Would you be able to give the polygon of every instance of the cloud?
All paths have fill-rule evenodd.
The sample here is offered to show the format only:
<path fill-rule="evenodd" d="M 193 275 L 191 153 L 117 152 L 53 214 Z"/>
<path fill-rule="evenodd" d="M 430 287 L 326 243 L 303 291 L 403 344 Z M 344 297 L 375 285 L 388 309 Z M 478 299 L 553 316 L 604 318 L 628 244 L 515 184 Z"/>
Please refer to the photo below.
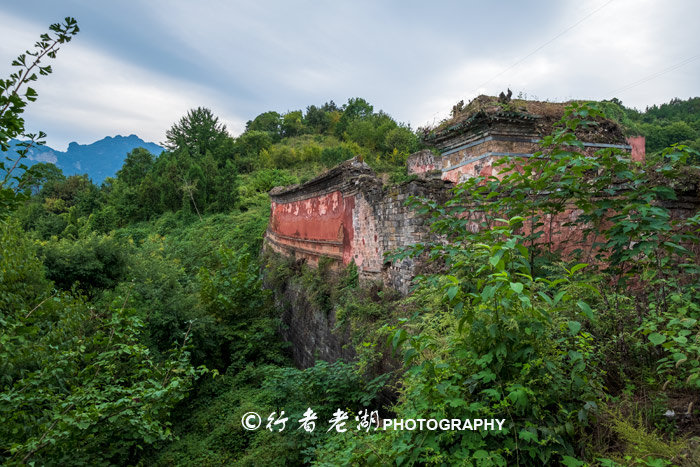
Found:
<path fill-rule="evenodd" d="M 252 3 L 214 1 L 205 3 L 152 1 L 134 4 L 89 4 L 67 1 L 80 22 L 82 33 L 59 54 L 54 75 L 42 79 L 37 87 L 40 97 L 27 113 L 28 125 L 48 131 L 50 144 L 66 145 L 71 140 L 86 142 L 114 133 L 136 134 L 147 140 L 162 141 L 166 129 L 191 107 L 209 106 L 236 134 L 243 130 L 244 122 L 267 110 L 286 112 L 333 99 L 340 105 L 351 97 L 361 97 L 414 127 L 446 117 L 455 102 L 472 98 L 481 93 L 496 94 L 507 88 L 549 100 L 621 98 L 627 105 L 639 107 L 698 94 L 699 59 L 645 81 L 647 77 L 697 54 L 700 43 L 688 20 L 699 16 L 700 4 L 689 0 L 628 0 L 499 2 L 442 2 L 438 4 L 418 1 L 376 2 L 367 0 L 326 2 L 261 1 Z M 45 30 L 33 16 L 66 8 L 44 0 L 28 1 L 1 7 L 0 22 L 8 27 L 0 56 L 6 64 Z"/>
<path fill-rule="evenodd" d="M 637 2 L 618 0 L 611 2 L 606 0 L 591 4 L 560 3 L 563 7 L 558 11 L 541 16 L 524 17 L 520 20 L 525 24 L 520 41 L 502 41 L 493 36 L 493 44 L 483 45 L 490 50 L 488 54 L 466 53 L 452 57 L 450 64 L 432 81 L 435 85 L 418 91 L 415 110 L 409 119 L 416 122 L 439 120 L 447 116 L 453 104 L 462 99 L 468 100 L 481 93 L 494 95 L 509 86 L 516 94 L 521 90 L 530 97 L 553 100 L 621 98 L 627 105 L 644 109 L 646 105 L 665 102 L 676 96 L 685 97 L 698 94 L 696 77 L 700 71 L 700 59 L 633 87 L 626 86 L 697 53 L 699 42 L 691 28 L 680 26 L 700 13 L 700 5 L 687 1 L 659 2 L 643 1 Z M 487 85 L 476 89 L 485 80 Z M 571 29 L 581 18 L 586 18 Z M 610 92 L 622 88 L 617 94 Z M 560 34 L 556 40 L 549 40 Z"/>
<path fill-rule="evenodd" d="M 203 106 L 211 108 L 227 126 L 230 131 L 239 132 L 244 128 L 245 120 L 217 104 L 226 98 L 206 87 L 140 67 L 104 54 L 86 44 L 81 44 L 79 35 L 60 50 L 57 58 L 52 64 L 53 74 L 41 78 L 34 86 L 40 98 L 26 108 L 25 117 L 29 131 L 45 130 L 48 134 L 47 141 L 49 146 L 62 150 L 72 141 L 91 142 L 107 135 L 136 133 L 145 140 L 158 142 L 163 140 L 168 127 L 192 107 Z M 20 51 L 31 45 L 43 30 L 38 26 L 0 12 L 0 23 L 13 25 L 9 36 L 13 38 L 10 46 Z"/>

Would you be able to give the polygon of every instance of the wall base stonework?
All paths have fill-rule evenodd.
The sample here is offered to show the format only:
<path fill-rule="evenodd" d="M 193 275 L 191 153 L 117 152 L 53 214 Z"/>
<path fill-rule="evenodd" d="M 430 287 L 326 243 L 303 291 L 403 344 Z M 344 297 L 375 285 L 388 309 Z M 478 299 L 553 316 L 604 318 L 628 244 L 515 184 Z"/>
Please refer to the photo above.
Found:
<path fill-rule="evenodd" d="M 348 328 L 336 330 L 336 319 L 334 310 L 327 312 L 321 309 L 308 298 L 307 291 L 299 284 L 288 282 L 283 290 L 275 290 L 275 308 L 280 311 L 282 324 L 280 332 L 284 340 L 291 343 L 292 358 L 298 367 L 305 368 L 313 366 L 317 359 L 332 362 L 337 360 L 352 361 L 356 356 Z"/>

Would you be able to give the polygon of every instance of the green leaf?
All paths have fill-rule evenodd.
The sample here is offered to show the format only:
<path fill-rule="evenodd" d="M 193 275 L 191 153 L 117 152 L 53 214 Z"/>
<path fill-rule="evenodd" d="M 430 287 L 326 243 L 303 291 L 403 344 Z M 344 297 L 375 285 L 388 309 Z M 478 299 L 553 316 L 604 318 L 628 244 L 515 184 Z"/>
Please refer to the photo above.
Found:
<path fill-rule="evenodd" d="M 556 306 L 566 294 L 566 292 L 564 289 L 556 294 L 553 300 L 553 305 Z"/>
<path fill-rule="evenodd" d="M 454 299 L 457 294 L 459 290 L 459 287 L 457 286 L 450 286 L 447 291 L 447 295 L 450 301 Z"/>
<path fill-rule="evenodd" d="M 507 397 L 519 408 L 524 408 L 528 406 L 528 400 L 527 395 L 524 388 L 515 389 L 515 390 L 509 393 Z"/>
<path fill-rule="evenodd" d="M 523 440 L 526 441 L 531 442 L 535 442 L 535 444 L 538 440 L 538 438 L 536 432 L 531 431 L 527 429 L 524 429 L 519 431 L 518 437 Z"/>
<path fill-rule="evenodd" d="M 392 345 L 394 349 L 398 349 L 401 345 L 408 337 L 406 332 L 404 329 L 400 329 L 395 333 L 392 341 Z"/>
<path fill-rule="evenodd" d="M 516 282 L 511 282 L 510 284 L 510 288 L 515 292 L 518 294 L 521 294 L 523 290 L 524 286 L 522 283 Z"/>
<path fill-rule="evenodd" d="M 577 305 L 589 319 L 593 320 L 594 316 L 593 311 L 587 303 L 581 300 L 577 301 Z"/>
<path fill-rule="evenodd" d="M 489 263 L 494 267 L 496 267 L 501 260 L 505 252 L 506 251 L 502 249 L 497 251 L 494 255 L 489 258 Z"/>
<path fill-rule="evenodd" d="M 582 467 L 586 465 L 587 465 L 585 461 L 581 461 L 570 456 L 563 456 L 562 460 L 562 464 L 566 467 Z"/>
<path fill-rule="evenodd" d="M 553 304 L 553 302 L 551 298 L 545 293 L 541 291 L 537 294 L 542 298 L 543 298 L 548 305 L 552 306 Z"/>
<path fill-rule="evenodd" d="M 568 321 L 568 326 L 570 331 L 572 335 L 576 335 L 580 330 L 581 328 L 581 323 L 577 321 Z"/>
<path fill-rule="evenodd" d="M 654 332 L 649 335 L 648 338 L 654 345 L 659 345 L 665 342 L 666 341 L 666 337 L 658 332 Z"/>
<path fill-rule="evenodd" d="M 670 247 L 677 251 L 684 252 L 688 252 L 688 250 L 684 247 L 675 243 L 668 241 L 667 241 L 663 244 Z"/>
<path fill-rule="evenodd" d="M 405 352 L 404 357 L 404 362 L 407 366 L 408 365 L 412 362 L 412 360 L 418 356 L 418 352 L 414 348 L 410 348 Z"/>

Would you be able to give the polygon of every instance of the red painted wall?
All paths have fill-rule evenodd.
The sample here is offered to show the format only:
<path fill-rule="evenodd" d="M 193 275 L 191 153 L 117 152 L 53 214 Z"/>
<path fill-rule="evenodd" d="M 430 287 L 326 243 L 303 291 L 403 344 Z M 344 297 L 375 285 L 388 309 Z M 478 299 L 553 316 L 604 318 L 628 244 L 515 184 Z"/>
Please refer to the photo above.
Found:
<path fill-rule="evenodd" d="M 313 241 L 342 242 L 342 256 L 344 265 L 348 265 L 352 258 L 352 242 L 354 235 L 352 220 L 352 216 L 355 205 L 354 197 L 344 197 L 340 190 L 328 194 L 288 203 L 271 203 L 271 214 L 269 226 L 269 230 L 282 236 L 275 239 L 280 243 L 302 245 L 305 250 L 318 252 L 318 256 L 324 255 L 324 248 L 318 243 Z M 293 242 L 283 237 L 291 237 L 297 240 Z"/>
<path fill-rule="evenodd" d="M 642 162 L 645 160 L 645 136 L 635 136 L 627 139 L 627 143 L 632 147 L 630 156 L 633 161 Z"/>

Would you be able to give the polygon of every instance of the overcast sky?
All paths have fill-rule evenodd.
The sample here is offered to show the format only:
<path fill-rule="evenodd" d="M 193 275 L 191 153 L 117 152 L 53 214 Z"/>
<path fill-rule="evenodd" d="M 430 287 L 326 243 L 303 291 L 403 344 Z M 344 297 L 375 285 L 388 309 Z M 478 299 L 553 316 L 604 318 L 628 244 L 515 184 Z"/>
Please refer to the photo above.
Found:
<path fill-rule="evenodd" d="M 49 146 L 63 151 L 69 142 L 90 143 L 105 136 L 136 134 L 148 141 L 163 142 L 166 130 L 192 107 L 207 106 L 222 119 L 235 137 L 244 129 L 245 122 L 268 110 L 284 112 L 334 100 L 339 105 L 358 95 L 413 128 L 444 119 L 455 102 L 484 93 L 494 95 L 507 88 L 543 100 L 620 98 L 625 105 L 638 108 L 700 94 L 700 37 L 697 33 L 700 5 L 696 0 L 488 1 L 469 2 L 411 1 L 144 1 L 0 1 L 0 78 L 11 74 L 11 60 L 32 45 L 50 24 L 71 15 L 77 19 L 81 32 L 61 50 L 52 65 L 54 73 L 35 84 L 40 98 L 29 106 L 25 116 L 28 131 L 45 130 Z"/>

